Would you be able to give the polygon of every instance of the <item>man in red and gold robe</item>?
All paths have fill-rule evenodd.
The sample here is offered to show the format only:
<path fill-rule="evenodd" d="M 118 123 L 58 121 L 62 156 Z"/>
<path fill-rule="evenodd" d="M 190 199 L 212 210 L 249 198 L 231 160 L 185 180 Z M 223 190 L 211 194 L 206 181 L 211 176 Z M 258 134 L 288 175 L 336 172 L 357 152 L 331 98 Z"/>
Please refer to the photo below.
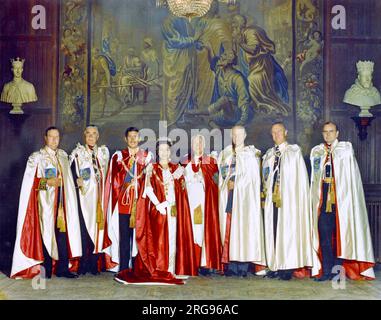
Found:
<path fill-rule="evenodd" d="M 222 247 L 220 235 L 219 220 L 218 193 L 218 170 L 217 161 L 212 157 L 204 154 L 205 144 L 205 138 L 200 135 L 196 135 L 192 140 L 192 154 L 186 157 L 182 162 L 185 169 L 185 177 L 191 216 L 195 251 L 200 274 L 207 275 L 215 271 L 222 271 Z"/>
<path fill-rule="evenodd" d="M 127 144 L 127 148 L 121 151 L 116 151 L 112 157 L 106 184 L 106 194 L 109 190 L 108 197 L 106 200 L 108 209 L 108 235 L 111 241 L 111 245 L 105 249 L 106 256 L 111 258 L 106 260 L 106 266 L 109 270 L 119 272 L 133 268 L 133 260 L 137 253 L 135 234 L 135 229 L 138 212 L 136 209 L 138 201 L 141 200 L 145 178 L 145 168 L 152 158 L 152 154 L 139 148 L 139 129 L 130 126 L 125 133 L 125 140 Z"/>

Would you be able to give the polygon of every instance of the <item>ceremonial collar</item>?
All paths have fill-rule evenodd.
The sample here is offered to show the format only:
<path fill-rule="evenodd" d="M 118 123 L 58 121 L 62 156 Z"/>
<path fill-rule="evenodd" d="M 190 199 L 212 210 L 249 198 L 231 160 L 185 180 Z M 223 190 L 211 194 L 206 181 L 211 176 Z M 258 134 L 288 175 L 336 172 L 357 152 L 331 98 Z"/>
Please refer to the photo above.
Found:
<path fill-rule="evenodd" d="M 288 145 L 288 142 L 286 141 L 284 142 L 278 146 L 281 153 L 282 151 L 282 154 Z M 275 145 L 274 147 L 274 151 L 275 149 L 277 145 Z"/>
<path fill-rule="evenodd" d="M 129 147 L 127 147 L 127 149 L 130 157 L 131 155 L 132 157 L 132 153 L 131 150 L 133 150 Z M 137 148 L 137 152 L 133 155 L 136 156 L 139 154 L 140 150 L 140 148 Z"/>
<path fill-rule="evenodd" d="M 85 146 L 86 150 L 90 152 L 90 154 L 93 150 L 95 154 L 99 153 L 97 152 L 98 150 L 98 146 L 95 144 L 92 149 L 89 145 L 85 144 Z"/>

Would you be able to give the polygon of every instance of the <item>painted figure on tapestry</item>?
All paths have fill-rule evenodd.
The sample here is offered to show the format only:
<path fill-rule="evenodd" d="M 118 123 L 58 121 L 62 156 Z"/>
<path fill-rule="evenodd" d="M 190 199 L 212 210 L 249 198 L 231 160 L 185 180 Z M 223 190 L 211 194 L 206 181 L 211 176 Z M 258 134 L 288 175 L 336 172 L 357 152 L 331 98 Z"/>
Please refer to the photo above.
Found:
<path fill-rule="evenodd" d="M 246 125 L 251 121 L 254 115 L 252 103 L 248 88 L 248 84 L 242 73 L 233 67 L 236 61 L 234 51 L 225 51 L 221 56 L 217 56 L 212 59 L 209 52 L 209 56 L 211 68 L 215 73 L 216 79 L 214 90 L 214 94 L 212 99 L 212 103 L 208 108 L 210 119 L 209 125 L 216 127 L 230 127 L 236 125 Z"/>
<path fill-rule="evenodd" d="M 197 90 L 196 73 L 196 50 L 201 48 L 200 38 L 201 34 L 200 30 L 196 30 L 195 20 L 189 21 L 190 20 L 169 15 L 165 20 L 162 26 L 162 35 L 164 39 L 162 50 L 163 60 L 163 72 L 164 76 L 163 83 L 164 96 L 163 103 L 163 108 L 161 118 L 168 121 L 168 125 L 172 125 L 178 121 L 184 121 L 183 115 L 187 110 L 197 109 L 197 101 L 196 94 Z"/>
<path fill-rule="evenodd" d="M 265 31 L 258 26 L 247 26 L 247 22 L 245 17 L 241 15 L 237 15 L 233 17 L 232 28 L 234 42 L 233 47 L 238 59 L 238 68 L 248 80 L 250 96 L 254 102 L 255 109 L 267 113 L 287 115 L 290 110 L 288 104 L 288 82 L 282 68 L 277 62 L 274 57 L 275 51 L 275 43 L 269 39 Z"/>
<path fill-rule="evenodd" d="M 203 33 L 200 38 L 203 47 L 210 49 L 211 55 L 212 57 L 220 55 L 224 51 L 230 51 L 232 47 L 232 41 L 230 24 L 219 15 L 219 6 L 218 1 L 213 1 L 210 9 L 206 15 L 200 19 L 199 25 L 204 25 Z M 209 62 L 207 50 L 197 51 L 197 93 L 198 111 L 206 111 L 215 95 L 215 87 L 216 83 L 215 76 Z"/>

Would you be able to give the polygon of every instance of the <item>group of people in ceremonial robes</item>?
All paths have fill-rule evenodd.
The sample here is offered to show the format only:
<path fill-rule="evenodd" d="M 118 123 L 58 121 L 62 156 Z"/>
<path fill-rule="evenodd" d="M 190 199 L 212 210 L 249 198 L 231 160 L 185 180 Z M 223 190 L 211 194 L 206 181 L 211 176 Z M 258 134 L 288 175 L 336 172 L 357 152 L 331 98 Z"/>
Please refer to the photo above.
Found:
<path fill-rule="evenodd" d="M 244 126 L 234 126 L 231 131 L 232 142 L 218 154 L 205 154 L 206 138 L 201 135 L 192 136 L 190 152 L 177 163 L 171 161 L 172 143 L 168 138 L 158 138 L 154 153 L 139 147 L 139 128 L 129 127 L 125 133 L 126 149 L 115 152 L 111 157 L 107 146 L 98 146 L 99 134 L 97 126 L 88 126 L 84 132 L 84 144 L 78 143 L 70 155 L 59 149 L 60 131 L 54 126 L 45 130 L 45 147 L 29 156 L 21 188 L 16 237 L 11 274 L 11 278 L 30 278 L 38 274 L 46 278 L 53 276 L 74 278 L 87 273 L 97 274 L 105 270 L 115 272 L 115 280 L 124 284 L 154 284 L 167 285 L 184 284 L 187 278 L 198 275 L 209 276 L 214 274 L 245 277 L 249 274 L 289 280 L 293 277 L 311 277 L 318 281 L 330 280 L 335 276 L 334 267 L 339 266 L 350 279 L 374 279 L 374 256 L 368 219 L 360 173 L 351 143 L 338 140 L 339 131 L 336 123 L 328 122 L 324 124 L 322 133 L 324 142 L 312 149 L 310 157 L 312 171 L 309 177 L 300 147 L 287 142 L 287 128 L 280 122 L 272 125 L 271 134 L 275 145 L 263 155 L 255 146 L 244 144 L 247 134 Z"/>

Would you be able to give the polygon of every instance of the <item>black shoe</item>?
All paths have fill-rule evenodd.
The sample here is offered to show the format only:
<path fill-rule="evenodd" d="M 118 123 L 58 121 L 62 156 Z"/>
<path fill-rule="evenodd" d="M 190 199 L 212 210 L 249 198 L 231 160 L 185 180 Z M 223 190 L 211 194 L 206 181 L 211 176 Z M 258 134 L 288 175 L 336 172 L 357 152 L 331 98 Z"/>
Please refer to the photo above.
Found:
<path fill-rule="evenodd" d="M 99 275 L 100 273 L 97 269 L 93 269 L 93 271 L 92 269 L 90 273 L 93 275 Z"/>
<path fill-rule="evenodd" d="M 338 273 L 331 273 L 329 276 L 329 280 L 331 280 L 337 276 L 338 276 Z M 340 281 L 340 277 L 339 276 L 338 281 Z"/>
<path fill-rule="evenodd" d="M 229 270 L 228 270 L 224 272 L 224 275 L 227 277 L 235 276 L 236 275 L 233 271 Z"/>
<path fill-rule="evenodd" d="M 77 274 L 80 275 L 84 275 L 90 271 L 89 268 L 88 263 L 85 259 L 81 259 L 78 270 Z"/>
<path fill-rule="evenodd" d="M 205 268 L 199 268 L 198 273 L 199 275 L 204 276 L 211 276 L 211 271 L 209 269 Z"/>
<path fill-rule="evenodd" d="M 51 279 L 52 275 L 52 274 L 51 270 L 50 272 L 45 272 L 45 275 L 43 276 L 41 276 L 41 278 L 46 279 Z"/>
<path fill-rule="evenodd" d="M 326 274 L 324 275 L 319 278 L 314 278 L 315 283 L 316 282 L 320 282 L 327 281 L 331 279 L 331 275 L 330 274 Z"/>
<path fill-rule="evenodd" d="M 85 269 L 87 268 L 81 268 L 81 266 L 78 270 L 77 274 L 80 275 L 84 275 L 89 271 Z"/>
<path fill-rule="evenodd" d="M 277 278 L 279 276 L 278 272 L 274 271 L 268 271 L 266 275 L 266 277 L 273 279 L 273 278 Z"/>
<path fill-rule="evenodd" d="M 73 278 L 78 278 L 78 275 L 70 272 L 68 271 L 64 271 L 66 272 L 57 272 L 56 275 L 58 277 Z"/>
<path fill-rule="evenodd" d="M 292 273 L 282 273 L 279 275 L 279 279 L 281 280 L 288 281 L 292 279 Z"/>

